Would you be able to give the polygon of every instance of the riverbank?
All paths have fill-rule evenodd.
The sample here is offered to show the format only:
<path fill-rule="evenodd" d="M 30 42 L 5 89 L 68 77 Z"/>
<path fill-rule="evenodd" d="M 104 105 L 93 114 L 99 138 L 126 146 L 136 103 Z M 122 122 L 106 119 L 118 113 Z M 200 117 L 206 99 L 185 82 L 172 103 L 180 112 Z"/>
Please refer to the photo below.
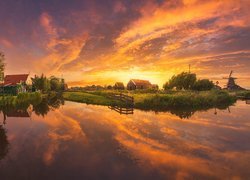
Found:
<path fill-rule="evenodd" d="M 124 91 L 121 93 L 134 97 L 134 102 L 133 107 L 138 109 L 147 110 L 161 111 L 170 110 L 186 110 L 190 111 L 197 110 L 203 110 L 214 107 L 219 108 L 225 108 L 235 103 L 239 94 L 244 95 L 244 97 L 247 97 L 249 92 L 228 93 L 227 91 L 204 91 L 200 92 L 192 91 L 164 91 L 154 92 L 132 91 Z M 114 106 L 127 107 L 126 103 L 110 98 L 110 94 L 117 94 L 122 92 L 116 91 L 88 91 L 84 92 L 64 92 L 63 95 L 64 100 L 89 104 L 108 106 Z M 0 96 L 0 107 L 11 106 L 15 106 L 26 107 L 32 104 L 32 105 L 41 103 L 42 99 L 46 97 L 51 100 L 56 93 L 42 94 L 36 92 L 34 93 L 21 93 L 16 96 Z"/>
<path fill-rule="evenodd" d="M 108 93 L 97 91 L 99 92 L 64 92 L 63 95 L 64 100 L 89 104 L 98 105 L 108 106 L 117 105 L 117 104 L 123 106 L 123 103 L 113 100 L 109 98 L 108 97 Z"/>
<path fill-rule="evenodd" d="M 214 107 L 225 107 L 231 105 L 236 102 L 236 96 L 232 95 L 225 91 L 206 91 L 202 92 L 186 91 L 174 92 L 174 91 L 154 93 L 150 93 L 138 92 L 134 91 L 128 92 L 125 91 L 126 94 L 134 97 L 134 108 L 142 109 L 147 110 L 161 110 L 175 108 L 183 108 L 183 109 L 187 108 L 204 109 Z M 114 91 L 92 91 L 90 92 L 64 92 L 63 96 L 65 100 L 90 104 L 109 106 L 115 105 L 126 106 L 124 103 L 109 98 L 109 93 L 119 93 Z"/>
<path fill-rule="evenodd" d="M 31 92 L 33 93 L 20 93 L 16 96 L 0 96 L 0 108 L 8 107 L 12 107 L 12 106 L 25 108 L 29 106 L 30 104 L 35 105 L 35 104 L 39 104 L 42 100 L 43 95 L 41 93 L 35 92 Z"/>

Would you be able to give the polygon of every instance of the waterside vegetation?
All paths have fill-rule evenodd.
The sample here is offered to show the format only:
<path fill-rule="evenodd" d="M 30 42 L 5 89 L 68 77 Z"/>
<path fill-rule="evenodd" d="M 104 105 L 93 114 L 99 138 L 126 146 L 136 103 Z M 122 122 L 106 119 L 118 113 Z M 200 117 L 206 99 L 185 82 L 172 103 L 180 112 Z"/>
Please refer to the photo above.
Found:
<path fill-rule="evenodd" d="M 197 92 L 191 91 L 163 91 L 156 93 L 146 93 L 135 91 L 125 93 L 130 96 L 134 97 L 134 108 L 149 110 L 161 110 L 173 108 L 196 108 L 201 109 L 215 107 L 221 107 L 231 105 L 237 100 L 236 96 L 232 95 L 225 91 L 220 91 L 215 90 L 211 91 L 204 91 L 200 92 L 196 91 Z M 63 95 L 64 99 L 66 100 L 85 103 L 89 104 L 93 104 L 109 106 L 116 105 L 123 106 L 127 105 L 123 102 L 118 101 L 110 99 L 110 94 L 117 94 L 119 91 L 114 91 L 108 90 L 110 91 L 76 92 L 64 92 Z"/>
<path fill-rule="evenodd" d="M 16 96 L 0 96 L 0 107 L 11 107 L 13 106 L 18 107 L 22 107 L 26 108 L 27 107 L 31 104 L 34 105 L 39 104 L 42 100 L 42 94 L 38 92 L 34 92 L 32 93 L 20 93 Z"/>

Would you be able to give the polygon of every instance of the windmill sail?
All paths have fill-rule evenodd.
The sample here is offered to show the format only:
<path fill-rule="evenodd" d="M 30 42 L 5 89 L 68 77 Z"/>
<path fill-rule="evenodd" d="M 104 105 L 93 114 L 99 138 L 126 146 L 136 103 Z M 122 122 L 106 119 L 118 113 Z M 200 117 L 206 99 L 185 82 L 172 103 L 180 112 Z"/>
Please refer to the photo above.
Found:
<path fill-rule="evenodd" d="M 231 71 L 228 77 L 229 78 L 225 78 L 223 79 L 228 79 L 227 86 L 226 84 L 226 89 L 231 90 L 243 90 L 245 89 L 236 84 L 235 79 L 238 79 L 234 77 L 232 77 L 233 71 Z"/>

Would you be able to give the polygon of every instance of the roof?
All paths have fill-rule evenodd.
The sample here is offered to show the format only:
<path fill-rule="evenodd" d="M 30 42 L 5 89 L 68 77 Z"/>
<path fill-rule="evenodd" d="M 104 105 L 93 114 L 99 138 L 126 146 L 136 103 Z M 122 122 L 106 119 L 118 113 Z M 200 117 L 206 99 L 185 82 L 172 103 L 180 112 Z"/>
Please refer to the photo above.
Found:
<path fill-rule="evenodd" d="M 124 87 L 124 84 L 121 82 L 117 82 L 116 81 L 115 86 Z"/>
<path fill-rule="evenodd" d="M 30 117 L 30 116 L 27 111 L 20 111 L 13 110 L 9 111 L 6 113 L 7 117 Z"/>
<path fill-rule="evenodd" d="M 6 75 L 4 79 L 4 83 L 5 87 L 7 85 L 17 85 L 18 83 L 25 82 L 27 81 L 29 74 L 20 74 L 18 75 Z"/>
<path fill-rule="evenodd" d="M 144 85 L 151 86 L 151 83 L 147 80 L 131 79 L 130 81 L 132 81 L 135 85 L 140 86 Z"/>

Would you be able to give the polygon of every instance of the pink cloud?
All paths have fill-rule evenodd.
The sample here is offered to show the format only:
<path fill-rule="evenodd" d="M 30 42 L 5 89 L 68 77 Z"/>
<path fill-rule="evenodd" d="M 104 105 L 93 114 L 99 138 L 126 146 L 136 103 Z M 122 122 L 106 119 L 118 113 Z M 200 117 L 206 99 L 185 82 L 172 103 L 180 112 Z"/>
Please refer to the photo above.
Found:
<path fill-rule="evenodd" d="M 13 46 L 12 41 L 11 43 L 8 39 L 2 38 L 0 38 L 0 44 L 4 45 L 6 48 L 12 48 Z"/>
<path fill-rule="evenodd" d="M 47 34 L 55 36 L 57 35 L 57 30 L 54 26 L 53 23 L 53 19 L 47 12 L 43 12 L 40 16 L 40 24 L 44 29 Z"/>
<path fill-rule="evenodd" d="M 114 12 L 117 13 L 123 13 L 127 11 L 127 9 L 124 4 L 120 1 L 119 1 L 115 3 L 114 6 Z"/>

